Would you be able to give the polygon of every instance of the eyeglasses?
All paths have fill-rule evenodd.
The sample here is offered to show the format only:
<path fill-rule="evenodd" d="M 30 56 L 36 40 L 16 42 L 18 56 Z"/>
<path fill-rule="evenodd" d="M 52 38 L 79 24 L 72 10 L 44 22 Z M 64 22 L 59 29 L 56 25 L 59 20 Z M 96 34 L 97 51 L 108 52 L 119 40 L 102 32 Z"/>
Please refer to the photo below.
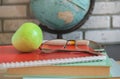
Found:
<path fill-rule="evenodd" d="M 56 39 L 54 40 L 50 40 L 43 43 L 42 44 L 40 47 L 40 49 L 43 53 L 47 53 L 62 52 L 72 52 L 77 53 L 82 52 L 94 54 L 98 55 L 102 54 L 100 52 L 102 51 L 97 49 L 102 49 L 102 46 L 97 43 L 93 41 L 87 40 L 66 40 L 60 39 Z"/>

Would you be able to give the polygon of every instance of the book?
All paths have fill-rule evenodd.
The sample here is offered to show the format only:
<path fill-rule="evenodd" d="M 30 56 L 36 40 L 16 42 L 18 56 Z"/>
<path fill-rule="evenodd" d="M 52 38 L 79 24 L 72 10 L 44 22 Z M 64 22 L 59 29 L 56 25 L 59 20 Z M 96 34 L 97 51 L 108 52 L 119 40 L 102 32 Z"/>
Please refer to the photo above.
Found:
<path fill-rule="evenodd" d="M 11 45 L 7 46 L 0 46 L 0 68 L 9 68 L 22 67 L 39 66 L 52 65 L 56 64 L 69 63 L 86 62 L 95 61 L 104 60 L 106 59 L 106 55 L 102 54 L 104 55 L 99 55 L 97 56 L 93 54 L 82 52 L 77 53 L 75 52 L 63 52 L 57 53 L 59 52 L 52 53 L 46 54 L 48 53 L 41 53 L 41 51 L 39 49 L 32 52 L 26 53 L 22 53 L 17 50 Z"/>
<path fill-rule="evenodd" d="M 47 78 L 45 77 L 50 78 L 87 78 L 85 77 L 90 78 L 88 77 L 92 78 L 96 77 L 97 78 L 105 78 L 110 77 L 110 68 L 111 64 L 109 59 L 107 56 L 107 59 L 102 61 L 87 62 L 77 63 L 61 64 L 54 65 L 44 66 L 27 67 L 15 68 L 11 68 L 7 69 L 6 75 L 13 76 L 25 76 L 42 77 L 45 78 L 43 77 Z"/>
<path fill-rule="evenodd" d="M 111 77 L 110 75 L 111 78 L 109 79 L 113 78 L 116 79 L 120 78 L 120 72 L 119 74 L 120 70 L 120 64 L 112 58 L 110 58 L 111 64 L 110 71 Z M 22 78 L 25 79 L 75 79 L 73 78 L 58 78 L 48 77 L 34 76 L 26 76 Z M 97 78 L 98 79 L 95 75 L 92 79 L 94 78 L 95 79 Z M 86 77 L 85 79 L 87 78 L 87 79 L 91 78 L 87 76 Z M 99 79 L 101 79 L 100 76 Z M 108 79 L 107 77 L 106 79 Z"/>

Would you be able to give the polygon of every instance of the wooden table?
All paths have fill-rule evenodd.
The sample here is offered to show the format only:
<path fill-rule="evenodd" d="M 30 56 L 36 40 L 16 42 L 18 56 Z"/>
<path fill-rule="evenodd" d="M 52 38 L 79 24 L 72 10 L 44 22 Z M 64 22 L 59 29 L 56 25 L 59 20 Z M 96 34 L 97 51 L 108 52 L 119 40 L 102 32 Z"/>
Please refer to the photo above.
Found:
<path fill-rule="evenodd" d="M 4 70 L 2 71 L 0 71 L 0 79 L 23 79 L 20 77 L 4 77 L 2 72 L 4 72 Z M 120 79 L 120 78 L 94 78 L 95 79 Z M 85 78 L 83 79 L 87 79 L 89 78 Z M 120 61 L 117 62 L 120 63 Z M 93 78 L 92 78 L 92 79 L 93 79 Z"/>

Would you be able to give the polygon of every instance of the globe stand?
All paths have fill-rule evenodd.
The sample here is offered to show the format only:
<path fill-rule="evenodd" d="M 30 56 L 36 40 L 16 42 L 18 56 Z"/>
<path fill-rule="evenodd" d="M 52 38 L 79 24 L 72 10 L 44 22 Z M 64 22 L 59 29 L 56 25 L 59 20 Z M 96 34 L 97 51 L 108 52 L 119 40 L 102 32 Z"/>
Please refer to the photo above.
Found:
<path fill-rule="evenodd" d="M 88 20 L 90 14 L 92 13 L 95 1 L 96 0 L 90 0 L 90 5 L 89 9 L 82 20 L 77 24 L 71 28 L 64 30 L 56 30 L 48 27 L 48 26 L 41 24 L 39 26 L 42 30 L 50 33 L 57 34 L 57 39 L 62 39 L 63 37 L 62 36 L 63 34 L 71 32 L 78 29 L 79 28 Z"/>
<path fill-rule="evenodd" d="M 63 39 L 62 35 L 64 34 L 58 31 L 54 31 L 47 28 L 47 26 L 40 24 L 39 23 L 39 27 L 44 31 L 51 33 L 57 34 L 57 37 L 55 38 L 59 39 Z"/>
<path fill-rule="evenodd" d="M 63 39 L 62 34 L 57 34 L 57 39 Z"/>

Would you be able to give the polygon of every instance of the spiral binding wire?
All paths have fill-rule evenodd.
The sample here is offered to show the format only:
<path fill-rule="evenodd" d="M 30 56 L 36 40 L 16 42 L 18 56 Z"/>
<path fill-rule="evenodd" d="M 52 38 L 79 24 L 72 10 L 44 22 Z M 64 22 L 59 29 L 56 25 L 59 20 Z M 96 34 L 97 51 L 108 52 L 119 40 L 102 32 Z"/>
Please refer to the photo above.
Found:
<path fill-rule="evenodd" d="M 98 61 L 105 60 L 106 58 L 106 56 L 104 55 L 100 56 L 98 56 L 84 57 L 70 58 L 59 59 L 45 60 L 31 61 L 27 62 L 29 61 L 23 62 L 18 62 L 4 63 L 0 64 L 0 68 L 11 68 L 24 67 L 38 66 L 42 66 L 53 65 L 60 64 L 71 63 L 82 62 L 80 63 L 85 62 Z"/>

